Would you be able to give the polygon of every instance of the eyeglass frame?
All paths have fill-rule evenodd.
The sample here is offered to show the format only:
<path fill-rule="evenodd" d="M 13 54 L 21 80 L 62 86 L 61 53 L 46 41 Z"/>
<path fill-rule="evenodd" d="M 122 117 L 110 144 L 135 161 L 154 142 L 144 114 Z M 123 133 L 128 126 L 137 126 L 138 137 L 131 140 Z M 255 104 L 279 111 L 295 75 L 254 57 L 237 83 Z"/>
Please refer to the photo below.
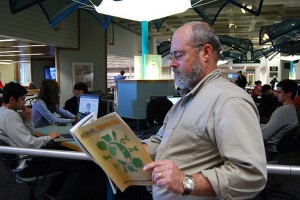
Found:
<path fill-rule="evenodd" d="M 173 59 L 177 61 L 180 60 L 188 53 L 192 50 L 196 48 L 198 48 L 205 45 L 206 44 L 199 44 L 195 47 L 192 47 L 192 48 L 186 51 L 178 51 L 170 52 L 170 54 L 168 58 L 169 61 L 172 61 Z M 178 55 L 178 53 L 181 53 L 181 52 L 183 53 Z"/>

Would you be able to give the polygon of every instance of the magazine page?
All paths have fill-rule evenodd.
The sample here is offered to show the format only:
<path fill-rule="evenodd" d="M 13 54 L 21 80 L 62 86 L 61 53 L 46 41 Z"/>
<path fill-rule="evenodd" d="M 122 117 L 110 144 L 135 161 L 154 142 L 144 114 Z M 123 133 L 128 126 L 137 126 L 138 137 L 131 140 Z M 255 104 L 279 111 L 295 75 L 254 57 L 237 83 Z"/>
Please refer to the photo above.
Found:
<path fill-rule="evenodd" d="M 111 113 L 83 126 L 79 126 L 71 131 L 78 141 L 84 147 L 84 151 L 88 151 L 88 154 L 92 156 L 95 162 L 102 167 L 102 168 L 118 187 L 123 192 L 129 185 L 152 185 L 151 172 L 147 171 L 148 172 L 143 171 L 143 167 L 153 161 L 146 151 L 143 145 L 135 134 L 125 122 L 115 113 Z"/>
<path fill-rule="evenodd" d="M 70 129 L 70 133 L 74 136 L 73 137 L 77 143 L 78 143 L 81 150 L 92 158 L 93 161 L 97 163 L 96 161 L 89 153 L 85 148 L 80 142 L 74 134 L 74 131 L 78 129 L 78 128 L 91 122 L 97 120 L 97 118 L 94 112 L 92 112 L 81 120 L 74 126 Z M 113 192 L 115 195 L 117 192 L 117 191 L 114 185 L 108 175 L 108 179 Z"/>

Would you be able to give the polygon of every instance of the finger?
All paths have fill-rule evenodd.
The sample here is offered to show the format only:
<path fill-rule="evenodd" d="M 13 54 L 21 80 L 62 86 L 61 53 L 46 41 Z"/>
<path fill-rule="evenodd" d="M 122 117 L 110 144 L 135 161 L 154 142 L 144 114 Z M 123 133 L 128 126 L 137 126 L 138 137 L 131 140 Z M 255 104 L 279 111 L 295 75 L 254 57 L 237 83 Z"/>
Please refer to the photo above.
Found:
<path fill-rule="evenodd" d="M 152 173 L 152 179 L 155 184 L 158 180 L 159 180 L 163 178 L 163 172 L 159 172 L 155 173 Z"/>
<path fill-rule="evenodd" d="M 155 168 L 163 165 L 165 161 L 161 160 L 157 161 L 155 161 L 151 163 L 144 166 L 143 170 L 145 171 L 149 171 L 154 169 Z"/>
<path fill-rule="evenodd" d="M 156 162 L 152 162 L 152 163 L 145 165 L 143 168 L 144 171 L 148 171 L 153 170 L 156 166 L 157 165 Z"/>
<path fill-rule="evenodd" d="M 159 172 L 158 174 L 157 172 L 157 178 L 158 180 L 163 178 L 163 172 Z"/>

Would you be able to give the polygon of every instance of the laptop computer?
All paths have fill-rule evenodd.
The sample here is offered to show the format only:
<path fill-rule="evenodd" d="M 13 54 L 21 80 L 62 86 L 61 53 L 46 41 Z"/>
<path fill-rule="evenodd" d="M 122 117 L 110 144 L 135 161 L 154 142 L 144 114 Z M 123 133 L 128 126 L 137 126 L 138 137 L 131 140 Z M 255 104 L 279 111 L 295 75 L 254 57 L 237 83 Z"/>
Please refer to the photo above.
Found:
<path fill-rule="evenodd" d="M 64 131 L 62 131 L 58 130 L 58 132 L 60 135 L 52 140 L 55 142 L 64 142 L 73 141 L 75 140 L 71 134 L 71 132 L 70 134 L 68 129 L 68 132 Z"/>
<path fill-rule="evenodd" d="M 77 124 L 80 121 L 85 117 L 91 113 L 93 112 L 97 117 L 99 117 L 100 111 L 101 96 L 96 94 L 83 94 L 79 96 L 79 102 L 78 111 L 76 116 L 76 120 L 74 124 L 73 125 Z M 66 133 L 64 130 L 64 133 L 60 133 L 60 136 L 54 139 L 55 142 L 61 142 L 74 141 L 74 139 L 70 132 L 69 134 L 69 129 Z"/>

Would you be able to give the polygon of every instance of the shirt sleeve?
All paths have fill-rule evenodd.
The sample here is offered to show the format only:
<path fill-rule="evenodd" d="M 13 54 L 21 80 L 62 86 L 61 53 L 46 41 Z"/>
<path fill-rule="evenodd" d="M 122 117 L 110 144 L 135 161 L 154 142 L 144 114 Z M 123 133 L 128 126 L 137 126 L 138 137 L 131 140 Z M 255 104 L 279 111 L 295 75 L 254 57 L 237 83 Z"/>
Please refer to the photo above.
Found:
<path fill-rule="evenodd" d="M 217 196 L 221 199 L 249 199 L 253 198 L 255 194 L 253 191 L 261 191 L 265 185 L 267 176 L 266 161 L 263 141 L 261 133 L 256 110 L 255 105 L 239 98 L 231 98 L 220 105 L 218 105 L 207 125 L 207 131 L 213 142 L 215 142 L 217 146 L 223 161 L 223 164 L 212 169 L 201 170 L 201 172 L 211 184 Z"/>
<path fill-rule="evenodd" d="M 36 104 L 38 105 L 35 105 L 34 109 L 42 115 L 46 120 L 49 124 L 60 123 L 71 123 L 71 119 L 60 118 L 60 117 L 50 112 L 46 105 L 44 101 L 40 100 L 35 103 Z M 71 115 L 75 117 L 74 115 L 70 113 Z M 59 112 L 58 114 L 60 114 Z M 73 118 L 72 116 L 71 118 Z"/>
<path fill-rule="evenodd" d="M 163 133 L 163 127 L 161 127 L 157 134 L 152 136 L 148 139 L 144 140 L 142 140 L 142 144 L 143 143 L 147 145 L 150 156 L 154 161 L 155 159 L 157 149 L 160 144 L 162 138 L 161 134 Z"/>
<path fill-rule="evenodd" d="M 33 134 L 33 128 L 32 122 L 27 122 L 26 126 L 23 122 L 22 118 L 16 113 L 12 113 L 12 114 L 7 115 L 4 125 L 3 130 L 14 143 L 16 147 L 31 148 L 39 148 L 46 145 L 50 140 L 51 142 L 51 137 L 49 136 L 35 137 Z"/>
<path fill-rule="evenodd" d="M 284 118 L 282 118 L 282 115 L 284 115 L 280 108 L 276 110 L 275 110 L 271 116 L 269 122 L 264 126 L 261 129 L 264 141 L 265 141 L 271 138 L 273 135 L 275 133 L 282 128 L 282 126 Z"/>
<path fill-rule="evenodd" d="M 76 117 L 76 116 L 67 110 L 64 109 L 60 107 L 58 107 L 58 109 L 56 111 L 58 114 L 65 118 L 71 119 Z"/>
<path fill-rule="evenodd" d="M 163 125 L 156 134 L 156 135 L 151 136 L 149 139 L 143 140 L 142 139 L 142 143 L 146 144 L 148 148 L 149 153 L 152 159 L 155 160 L 155 156 L 156 156 L 157 149 L 161 142 L 161 140 L 163 137 L 166 125 L 166 122 L 168 118 L 169 113 L 168 112 L 164 120 Z"/>

